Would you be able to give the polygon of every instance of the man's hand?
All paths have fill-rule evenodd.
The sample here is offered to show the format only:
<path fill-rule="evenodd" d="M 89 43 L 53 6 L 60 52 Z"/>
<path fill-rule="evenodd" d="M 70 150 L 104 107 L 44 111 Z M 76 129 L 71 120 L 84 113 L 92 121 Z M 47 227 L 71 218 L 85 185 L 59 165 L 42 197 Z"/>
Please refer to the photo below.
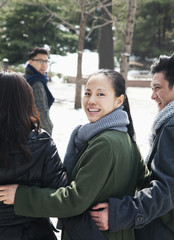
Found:
<path fill-rule="evenodd" d="M 12 184 L 14 185 L 1 185 L 0 188 L 0 201 L 4 203 L 5 204 L 14 204 L 14 200 L 16 191 L 18 186 L 17 184 Z"/>
<path fill-rule="evenodd" d="M 108 220 L 108 215 L 109 209 L 108 211 L 109 205 L 108 203 L 100 203 L 96 205 L 92 208 L 93 210 L 94 211 L 90 211 L 90 214 L 92 218 L 95 222 L 98 227 L 101 231 L 105 231 L 109 229 Z"/>

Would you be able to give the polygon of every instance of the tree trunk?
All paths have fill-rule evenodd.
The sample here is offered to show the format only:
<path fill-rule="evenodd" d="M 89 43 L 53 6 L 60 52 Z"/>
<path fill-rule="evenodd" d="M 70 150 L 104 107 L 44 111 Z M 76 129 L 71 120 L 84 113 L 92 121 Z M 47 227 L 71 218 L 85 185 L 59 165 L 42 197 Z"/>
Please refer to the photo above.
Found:
<path fill-rule="evenodd" d="M 113 39 L 112 22 L 111 24 L 107 24 L 106 26 L 101 27 L 100 31 L 99 48 L 99 68 L 103 68 L 114 69 L 114 65 L 113 48 Z M 102 23 L 107 21 L 105 20 L 107 19 L 110 20 L 110 17 L 109 17 L 107 12 L 103 9 L 102 10 L 102 19 L 104 19 Z M 110 3 L 110 6 L 107 7 L 110 13 L 111 12 L 112 14 L 112 0 L 108 0 L 107 3 L 104 4 Z"/>
<path fill-rule="evenodd" d="M 86 7 L 86 0 L 82 0 L 81 3 L 81 12 L 80 27 L 80 31 L 78 43 L 78 59 L 77 68 L 76 85 L 75 102 L 74 108 L 77 109 L 81 108 L 81 97 L 82 79 L 82 58 L 84 46 L 85 33 L 86 23 L 86 13 L 85 15 Z"/>
<path fill-rule="evenodd" d="M 123 47 L 120 64 L 120 73 L 122 74 L 126 81 L 127 81 L 127 76 L 129 65 L 129 57 L 131 53 L 132 42 L 133 36 L 134 25 L 136 13 L 137 4 L 137 0 L 128 0 L 128 4 L 127 19 L 125 32 L 124 39 Z"/>

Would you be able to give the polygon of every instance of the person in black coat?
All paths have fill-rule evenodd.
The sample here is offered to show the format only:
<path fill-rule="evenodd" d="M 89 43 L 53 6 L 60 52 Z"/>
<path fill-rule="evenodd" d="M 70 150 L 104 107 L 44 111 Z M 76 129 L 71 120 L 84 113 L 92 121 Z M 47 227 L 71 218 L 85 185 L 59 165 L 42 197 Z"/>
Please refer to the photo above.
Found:
<path fill-rule="evenodd" d="M 47 132 L 41 129 L 40 126 L 39 113 L 34 103 L 34 98 L 32 89 L 23 76 L 14 72 L 6 70 L 0 72 L 0 184 L 6 185 L 11 183 L 24 184 L 32 186 L 57 188 L 64 187 L 68 184 L 67 174 L 61 161 L 55 144 Z M 53 240 L 58 239 L 54 233 L 54 227 L 49 218 L 33 218 L 15 215 L 13 205 L 7 205 L 0 201 L 0 240 Z M 99 239 L 104 240 L 103 234 L 101 234 L 93 220 L 90 217 L 88 211 L 80 216 L 62 220 L 63 225 L 67 230 L 72 240 L 78 240 Z"/>

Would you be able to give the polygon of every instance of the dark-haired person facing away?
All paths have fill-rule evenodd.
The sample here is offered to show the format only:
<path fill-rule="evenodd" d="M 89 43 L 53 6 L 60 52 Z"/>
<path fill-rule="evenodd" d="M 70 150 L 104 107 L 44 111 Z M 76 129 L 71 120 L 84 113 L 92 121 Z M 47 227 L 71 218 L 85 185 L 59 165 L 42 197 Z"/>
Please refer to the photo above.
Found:
<path fill-rule="evenodd" d="M 152 131 L 150 141 L 150 150 L 146 160 L 149 169 L 151 173 L 150 176 L 150 184 L 148 188 L 143 189 L 136 194 L 135 197 L 127 196 L 121 199 L 111 198 L 108 203 L 99 204 L 94 208 L 106 208 L 102 211 L 98 212 L 90 212 L 99 227 L 103 231 L 108 229 L 112 232 L 119 231 L 126 228 L 135 228 L 136 238 L 138 240 L 174 240 L 174 159 L 174 55 L 171 56 L 160 56 L 151 67 L 151 71 L 153 75 L 152 82 L 151 81 L 152 94 L 151 98 L 157 103 L 158 111 L 159 111 L 154 120 L 152 127 Z M 146 124 L 143 120 L 142 124 Z"/>
<path fill-rule="evenodd" d="M 61 161 L 55 144 L 47 132 L 39 128 L 40 125 L 39 114 L 35 105 L 31 86 L 27 82 L 21 75 L 7 70 L 8 71 L 0 71 L 0 184 L 7 184 L 12 183 L 25 184 L 31 186 L 58 188 L 67 186 L 67 175 Z M 7 205 L 0 202 L 0 240 L 53 240 L 57 239 L 53 230 L 53 226 L 48 218 L 34 218 L 21 216 L 17 216 L 14 212 L 14 205 Z M 74 217 L 70 219 L 64 219 L 63 224 L 66 228 L 71 240 L 86 240 L 90 239 L 94 240 L 98 239 L 105 240 L 105 238 L 91 218 L 88 211 L 80 216 Z M 83 232 L 78 232 L 80 228 Z"/>
<path fill-rule="evenodd" d="M 31 50 L 28 55 L 28 62 L 29 62 L 25 70 L 25 77 L 30 85 L 32 86 L 34 96 L 35 100 L 35 103 L 40 115 L 41 127 L 45 130 L 51 135 L 52 135 L 53 124 L 50 118 L 49 110 L 54 101 L 55 100 L 50 91 L 47 85 L 48 81 L 47 73 L 46 73 L 48 66 L 48 52 L 46 49 L 37 47 Z"/>
<path fill-rule="evenodd" d="M 122 197 L 129 194 L 134 195 L 136 188 L 141 188 L 148 179 L 148 170 L 142 158 L 134 138 L 134 129 L 129 107 L 129 103 L 126 94 L 126 86 L 125 81 L 121 74 L 113 70 L 103 69 L 93 74 L 88 78 L 83 99 L 83 106 L 89 122 L 82 126 L 77 126 L 72 133 L 67 149 L 64 162 L 67 171 L 71 176 L 72 181 L 68 186 L 57 189 L 43 188 L 23 186 L 19 185 L 17 189 L 14 202 L 14 195 L 17 185 L 0 186 L 0 200 L 6 203 L 14 203 L 14 207 L 16 214 L 29 216 L 42 217 L 48 216 L 65 218 L 80 214 L 87 210 L 92 206 L 101 201 L 107 201 L 109 197 Z M 109 240 L 134 240 L 134 231 L 131 227 L 114 233 L 107 231 L 100 233 Z M 70 240 L 65 227 L 62 237 L 63 240 Z M 83 233 L 83 229 L 79 228 L 79 232 Z M 96 237 L 95 240 L 101 240 L 101 238 Z"/>

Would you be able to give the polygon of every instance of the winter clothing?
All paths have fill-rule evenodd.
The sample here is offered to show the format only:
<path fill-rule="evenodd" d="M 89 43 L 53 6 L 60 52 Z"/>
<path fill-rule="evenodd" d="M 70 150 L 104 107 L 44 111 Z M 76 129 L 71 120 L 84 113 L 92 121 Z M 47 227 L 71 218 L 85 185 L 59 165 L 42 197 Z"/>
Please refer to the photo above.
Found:
<path fill-rule="evenodd" d="M 27 80 L 28 83 L 32 86 L 35 82 L 39 81 L 42 82 L 43 85 L 47 95 L 48 103 L 48 107 L 50 108 L 54 101 L 55 100 L 48 88 L 47 84 L 49 79 L 48 79 L 46 74 L 45 76 L 40 73 L 33 67 L 29 64 L 28 63 L 27 68 L 33 73 L 32 75 L 28 75 L 26 76 Z"/>
<path fill-rule="evenodd" d="M 16 193 L 15 202 L 15 212 L 20 215 L 35 216 L 48 216 L 64 218 L 80 214 L 97 203 L 107 201 L 109 196 L 122 198 L 126 194 L 134 194 L 136 187 L 141 187 L 147 179 L 147 175 L 148 171 L 142 159 L 136 144 L 129 137 L 128 133 L 112 130 L 108 126 L 108 130 L 99 133 L 88 141 L 88 145 L 78 154 L 79 158 L 73 169 L 71 176 L 72 180 L 71 184 L 65 188 L 61 188 L 56 191 L 52 189 L 44 189 L 33 187 L 29 188 L 25 186 L 19 186 Z M 114 240 L 134 240 L 134 232 L 132 229 L 128 229 L 115 233 L 111 233 L 108 231 L 102 233 L 107 239 Z M 66 231 L 63 231 L 63 240 L 69 240 Z M 35 204 L 32 204 L 34 198 Z M 24 198 L 26 199 L 24 204 Z M 79 231 L 82 231 L 79 227 Z"/>
<path fill-rule="evenodd" d="M 41 126 L 43 129 L 47 131 L 50 135 L 52 134 L 53 124 L 50 118 L 49 113 L 49 109 L 53 103 L 55 99 L 54 98 L 49 90 L 47 85 L 48 79 L 46 75 L 45 76 L 40 73 L 33 67 L 29 64 L 28 63 L 26 70 L 25 77 L 28 83 L 32 86 L 33 90 L 34 97 L 35 99 L 35 103 L 40 114 Z"/>
<path fill-rule="evenodd" d="M 115 110 L 111 113 L 103 117 L 96 122 L 92 123 L 88 123 L 82 126 L 80 125 L 75 128 L 71 135 L 64 160 L 64 166 L 65 166 L 68 173 L 72 173 L 71 172 L 77 161 L 79 152 L 81 152 L 91 138 L 108 129 L 112 129 L 124 132 L 127 132 L 127 126 L 129 123 L 128 117 L 126 112 L 124 111 L 123 110 L 123 106 L 122 106 Z"/>
<path fill-rule="evenodd" d="M 13 170 L 3 171 L 0 172 L 0 184 L 11 184 L 13 183 L 31 185 L 42 187 L 50 187 L 55 189 L 67 186 L 67 175 L 59 157 L 58 152 L 54 143 L 47 133 L 43 132 L 39 134 L 33 130 L 29 135 L 28 142 L 32 153 L 32 157 L 31 161 L 24 163 L 22 155 L 17 151 L 11 154 L 13 163 Z M 19 216 L 15 215 L 13 205 L 5 205 L 1 202 L 0 207 L 0 239 L 5 240 L 15 239 L 16 240 L 53 240 L 57 239 L 53 232 L 53 226 L 48 218 L 34 218 Z M 72 240 L 86 240 L 90 239 L 93 240 L 98 239 L 105 240 L 95 223 L 92 220 L 87 212 L 79 216 L 68 219 L 63 219 L 63 224 L 66 228 Z M 79 232 L 79 228 L 83 230 L 83 234 Z M 82 237 L 84 233 L 86 237 Z M 26 201 L 26 196 L 24 201 Z"/>
<path fill-rule="evenodd" d="M 8 168 L 6 171 L 1 168 L 0 175 L 0 184 L 10 184 L 15 183 L 20 184 L 33 185 L 41 187 L 48 187 L 57 188 L 62 186 L 66 186 L 67 182 L 67 178 L 65 170 L 61 162 L 55 145 L 46 132 L 42 132 L 39 134 L 33 130 L 29 133 L 28 141 L 32 154 L 32 159 L 24 163 L 23 156 L 19 150 L 10 153 L 13 168 Z M 1 202 L 0 205 L 0 239 L 5 240 L 13 239 L 20 240 L 29 239 L 33 240 L 48 239 L 56 239 L 56 238 L 53 232 L 53 228 L 51 224 L 49 219 L 37 218 L 31 218 L 20 216 L 15 215 L 14 211 L 14 207 L 11 205 L 6 205 Z"/>
<path fill-rule="evenodd" d="M 151 151 L 148 156 L 148 167 L 151 172 L 150 178 L 151 180 L 149 188 L 146 188 L 137 193 L 135 197 L 126 196 L 121 200 L 111 198 L 109 202 L 109 227 L 111 231 L 118 231 L 127 228 L 132 227 L 136 229 L 136 239 L 147 240 L 165 240 L 163 239 L 174 240 L 174 210 L 170 210 L 174 208 L 174 200 L 173 196 L 174 192 L 174 149 L 173 145 L 174 141 L 174 101 L 173 101 L 160 111 L 155 119 L 153 126 L 151 140 Z M 159 217 L 164 214 L 165 216 Z M 140 231 L 139 228 L 143 228 Z"/>

